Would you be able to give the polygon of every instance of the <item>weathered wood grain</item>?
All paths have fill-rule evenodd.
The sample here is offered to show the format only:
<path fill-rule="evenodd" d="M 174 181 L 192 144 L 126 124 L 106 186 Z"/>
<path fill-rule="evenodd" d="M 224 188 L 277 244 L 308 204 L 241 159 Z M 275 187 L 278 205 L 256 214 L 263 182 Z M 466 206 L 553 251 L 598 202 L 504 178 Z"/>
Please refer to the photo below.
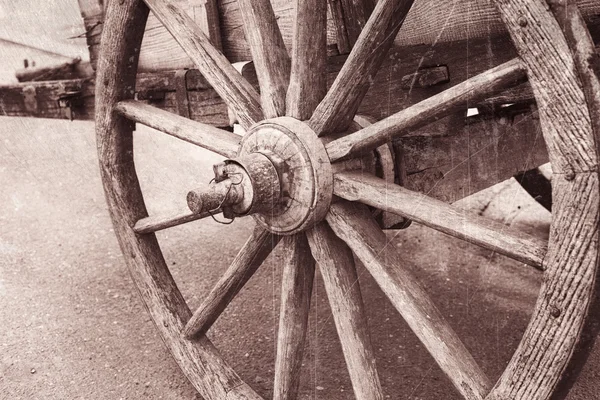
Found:
<path fill-rule="evenodd" d="M 495 2 L 527 69 L 529 80 L 536 98 L 542 130 L 548 149 L 553 172 L 553 218 L 549 242 L 549 249 L 545 262 L 547 268 L 532 318 L 516 351 L 490 395 L 491 400 L 511 398 L 534 399 L 562 399 L 579 369 L 567 370 L 571 357 L 576 349 L 578 358 L 572 362 L 576 365 L 585 358 L 584 346 L 578 347 L 580 337 L 589 335 L 590 327 L 598 324 L 597 300 L 598 296 L 597 277 L 599 245 L 598 240 L 599 208 L 598 149 L 585 96 L 572 52 L 579 51 L 578 47 L 570 48 L 558 22 L 553 16 L 547 3 L 540 0 L 500 0 Z"/>
<path fill-rule="evenodd" d="M 157 108 L 134 100 L 120 102 L 115 106 L 115 111 L 132 120 L 161 131 L 175 137 L 229 158 L 235 157 L 239 146 L 240 137 L 234 133 L 214 127 L 210 125 L 197 122 Z"/>
<path fill-rule="evenodd" d="M 322 222 L 307 232 L 310 248 L 315 259 L 319 266 L 331 308 L 356 398 L 367 400 L 380 400 L 384 398 L 376 367 L 375 356 L 371 343 L 366 316 L 356 270 L 352 253 L 346 244 L 336 236 L 326 223 Z"/>
<path fill-rule="evenodd" d="M 359 36 L 375 6 L 375 0 L 340 0 L 344 21 L 344 25 L 346 30 L 350 48 L 352 48 L 357 41 Z"/>
<path fill-rule="evenodd" d="M 222 50 L 222 46 L 221 33 L 217 0 L 187 0 L 191 13 L 191 17 L 206 34 L 210 41 L 218 50 Z"/>
<path fill-rule="evenodd" d="M 405 25 L 397 37 L 395 43 L 400 46 L 424 45 L 430 47 L 434 44 L 443 44 L 466 40 L 475 41 L 505 35 L 506 30 L 490 0 L 445 1 L 441 3 L 437 0 L 423 0 L 418 2 L 408 16 Z M 147 25 L 140 58 L 140 70 L 151 71 L 193 67 L 193 63 L 177 45 L 168 32 L 152 14 Z M 243 33 L 242 17 L 236 0 L 217 0 L 217 7 L 224 53 L 231 62 L 247 61 L 251 59 L 250 49 Z M 94 65 L 97 57 L 103 17 L 101 0 L 79 0 L 85 25 L 88 32 L 87 39 L 90 50 L 90 56 Z M 351 48 L 348 39 L 340 0 L 332 0 L 328 34 L 328 46 L 337 46 L 340 54 L 348 54 Z M 288 0 L 271 0 L 287 49 L 291 48 L 292 38 L 294 4 Z M 577 0 L 584 17 L 588 22 L 600 15 L 600 7 L 596 0 Z M 194 17 L 195 9 L 187 0 L 176 0 L 178 6 Z M 201 21 L 196 18 L 196 22 L 201 26 Z"/>
<path fill-rule="evenodd" d="M 105 16 L 104 11 L 105 5 L 103 0 L 77 0 L 83 21 L 83 26 L 85 30 L 85 35 L 89 53 L 91 66 L 95 70 L 99 53 L 100 41 L 104 25 L 103 25 Z"/>
<path fill-rule="evenodd" d="M 145 0 L 145 2 L 178 42 L 197 66 L 206 79 L 225 102 L 235 113 L 243 126 L 248 128 L 263 118 L 258 94 L 254 89 L 217 49 L 211 44 L 208 38 L 187 14 L 170 3 L 157 0 Z"/>
<path fill-rule="evenodd" d="M 308 322 L 309 310 L 315 271 L 315 263 L 311 255 L 305 233 L 301 233 L 293 236 L 285 236 L 282 241 L 283 262 L 279 327 L 277 338 L 277 354 L 275 364 L 274 391 L 273 400 L 295 400 L 297 396 Z"/>
<path fill-rule="evenodd" d="M 549 3 L 552 11 L 560 25 L 572 53 L 575 66 L 582 83 L 582 87 L 590 115 L 593 134 L 596 139 L 595 146 L 598 153 L 598 139 L 600 135 L 600 55 L 588 30 L 576 2 L 572 0 L 562 0 Z M 565 397 L 568 392 L 576 381 L 591 352 L 600 330 L 600 323 L 597 316 L 600 315 L 600 298 L 597 294 L 600 290 L 597 277 L 593 286 L 590 290 L 594 293 L 588 306 L 588 315 L 582 327 L 570 361 L 566 368 L 555 391 L 555 398 Z M 591 187 L 583 188 L 593 196 L 594 184 L 592 176 L 589 183 Z"/>
<path fill-rule="evenodd" d="M 183 330 L 183 334 L 189 339 L 198 338 L 207 331 L 253 275 L 281 238 L 272 234 L 261 227 L 256 227 L 252 234 L 229 267 L 200 305 L 188 322 Z"/>
<path fill-rule="evenodd" d="M 396 35 L 413 3 L 413 0 L 381 0 L 377 4 L 368 21 L 361 33 L 352 51 L 328 92 L 311 117 L 309 124 L 314 131 L 320 136 L 338 131 L 342 132 L 349 126 L 365 95 L 377 71 L 386 57 Z"/>
<path fill-rule="evenodd" d="M 330 21 L 328 30 L 334 30 L 332 38 L 334 36 L 337 49 L 339 54 L 348 54 L 351 49 L 345 24 L 341 2 L 338 0 L 327 0 L 328 6 L 328 20 Z"/>
<path fill-rule="evenodd" d="M 503 224 L 471 213 L 417 192 L 413 192 L 398 185 L 393 185 L 371 175 L 355 172 L 337 173 L 334 178 L 334 194 L 350 201 L 358 201 L 373 207 L 398 214 L 447 234 L 467 241 L 543 270 L 543 260 L 547 250 L 547 244 L 543 241 L 529 235 L 510 228 Z"/>
<path fill-rule="evenodd" d="M 408 16 L 405 26 L 397 37 L 396 41 L 404 45 L 442 43 L 446 43 L 461 40 L 483 38 L 502 35 L 507 31 L 492 0 L 454 0 L 441 2 L 437 0 L 423 0 L 416 3 L 414 8 Z M 597 16 L 600 12 L 600 4 L 595 0 L 576 0 L 577 3 L 586 17 Z"/>
<path fill-rule="evenodd" d="M 462 115 L 451 116 L 449 123 L 450 135 L 445 137 L 404 137 L 393 143 L 397 154 L 403 153 L 407 176 L 404 186 L 411 190 L 420 192 L 447 203 L 451 203 L 489 187 L 492 182 L 498 183 L 510 178 L 520 172 L 527 171 L 548 162 L 548 156 L 537 117 L 536 109 L 530 112 L 513 116 L 499 116 L 489 119 L 476 119 L 471 123 Z"/>
<path fill-rule="evenodd" d="M 575 0 L 560 0 L 548 2 L 555 17 L 559 23 L 572 53 L 574 62 L 578 75 L 581 80 L 584 93 L 590 113 L 592 128 L 597 138 L 600 137 L 600 54 L 594 44 L 594 41 L 589 31 Z"/>
<path fill-rule="evenodd" d="M 218 182 L 212 181 L 194 189 L 188 192 L 186 198 L 189 210 L 195 213 L 203 215 L 216 212 L 218 209 L 230 207 L 239 203 L 244 199 L 244 192 L 240 185 L 235 185 L 231 179 L 225 179 Z M 236 180 L 238 183 L 240 180 Z"/>
<path fill-rule="evenodd" d="M 263 112 L 266 118 L 273 118 L 285 115 L 286 99 L 286 93 L 290 77 L 290 60 L 278 26 L 270 0 L 238 0 L 246 38 L 249 44 L 260 88 L 261 101 Z"/>
<path fill-rule="evenodd" d="M 322 0 L 296 0 L 296 11 L 293 37 L 291 75 L 286 98 L 286 114 L 302 121 L 309 119 L 314 110 L 325 95 L 327 90 L 327 72 L 326 31 L 327 3 Z"/>
<path fill-rule="evenodd" d="M 181 332 L 191 313 L 168 269 L 154 234 L 138 235 L 132 229 L 135 223 L 148 216 L 134 166 L 133 151 L 132 122 L 112 111 L 117 102 L 132 98 L 137 68 L 137 58 L 148 10 L 141 1 L 133 0 L 109 2 L 103 35 L 102 46 L 106 49 L 99 60 L 96 93 L 96 127 L 100 172 L 114 229 L 133 280 L 159 332 L 172 355 L 190 381 L 204 398 L 261 400 L 259 396 L 224 362 L 217 350 L 207 338 L 202 336 L 197 342 L 182 339 Z"/>
<path fill-rule="evenodd" d="M 13 116 L 23 116 L 41 118 L 76 119 L 87 120 L 94 120 L 94 91 L 95 79 L 76 79 L 47 82 L 29 82 L 6 86 L 0 86 L 0 115 Z M 77 103 L 68 108 L 66 104 L 60 104 L 59 99 L 68 95 L 76 95 Z"/>
<path fill-rule="evenodd" d="M 448 323 L 437 309 L 429 296 L 404 265 L 397 252 L 395 246 L 389 246 L 384 233 L 370 216 L 365 206 L 350 203 L 345 201 L 333 204 L 327 217 L 327 221 L 337 236 L 344 240 L 369 271 L 383 291 L 430 353 L 458 391 L 468 400 L 484 399 L 492 385 Z"/>
<path fill-rule="evenodd" d="M 393 139 L 407 133 L 410 129 L 416 129 L 461 109 L 466 109 L 469 102 L 476 103 L 491 95 L 501 92 L 509 86 L 520 83 L 525 79 L 526 75 L 523 64 L 519 60 L 515 59 L 465 81 L 455 86 L 373 124 L 357 132 L 345 136 L 329 143 L 326 147 L 330 158 L 332 162 L 337 160 L 355 156 L 375 148 Z"/>

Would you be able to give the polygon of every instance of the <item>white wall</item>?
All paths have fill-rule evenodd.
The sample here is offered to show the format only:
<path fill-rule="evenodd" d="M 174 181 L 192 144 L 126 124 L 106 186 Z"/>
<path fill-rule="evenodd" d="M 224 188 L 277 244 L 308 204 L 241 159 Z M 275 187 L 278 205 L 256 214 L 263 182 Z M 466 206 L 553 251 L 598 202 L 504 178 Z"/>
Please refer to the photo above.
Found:
<path fill-rule="evenodd" d="M 16 83 L 15 71 L 24 68 L 23 60 L 28 58 L 30 68 L 34 60 L 36 67 L 54 65 L 69 61 L 69 57 L 54 55 L 28 47 L 13 43 L 0 40 L 0 84 Z"/>

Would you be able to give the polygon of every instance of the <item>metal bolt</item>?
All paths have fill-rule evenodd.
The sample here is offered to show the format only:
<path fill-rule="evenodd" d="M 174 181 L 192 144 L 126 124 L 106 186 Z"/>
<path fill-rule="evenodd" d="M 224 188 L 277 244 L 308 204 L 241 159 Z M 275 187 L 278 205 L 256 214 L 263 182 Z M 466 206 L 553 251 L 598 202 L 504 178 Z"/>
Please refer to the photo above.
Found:
<path fill-rule="evenodd" d="M 564 176 L 565 180 L 570 181 L 574 180 L 576 175 L 574 171 L 570 171 L 566 173 L 565 174 Z"/>
<path fill-rule="evenodd" d="M 518 18 L 518 24 L 522 27 L 526 27 L 528 24 L 528 22 L 526 18 L 522 16 Z"/>

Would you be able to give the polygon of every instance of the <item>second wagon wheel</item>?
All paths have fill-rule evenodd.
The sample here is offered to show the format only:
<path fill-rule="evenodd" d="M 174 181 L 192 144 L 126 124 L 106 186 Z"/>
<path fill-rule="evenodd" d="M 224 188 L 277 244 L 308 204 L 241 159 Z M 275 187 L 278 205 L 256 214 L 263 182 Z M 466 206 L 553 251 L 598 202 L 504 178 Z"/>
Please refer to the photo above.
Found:
<path fill-rule="evenodd" d="M 413 2 L 404 0 L 379 0 L 342 70 L 328 91 L 326 85 L 326 1 L 298 0 L 291 61 L 286 51 L 269 0 L 238 0 L 259 81 L 260 95 L 228 62 L 187 15 L 164 0 L 123 0 L 110 2 L 103 31 L 101 56 L 98 64 L 96 118 L 101 173 L 116 234 L 137 287 L 171 353 L 193 385 L 206 399 L 256 399 L 261 398 L 232 370 L 204 334 L 280 239 L 285 251 L 274 392 L 274 399 L 294 399 L 305 334 L 315 260 L 321 271 L 357 399 L 384 399 L 368 333 L 352 252 L 359 258 L 464 399 L 544 399 L 564 397 L 596 332 L 596 276 L 598 253 L 599 178 L 597 168 L 597 151 L 590 114 L 597 111 L 598 83 L 589 64 L 594 48 L 575 5 L 553 0 L 551 9 L 543 0 L 499 0 L 495 2 L 521 56 L 360 130 L 324 144 L 320 136 L 345 131 Z M 369 175 L 348 170 L 341 161 L 362 155 L 408 130 L 453 112 L 468 101 L 492 95 L 527 78 L 533 88 L 555 178 L 552 226 L 548 244 L 478 216 L 467 217 L 446 204 Z M 529 325 L 507 368 L 497 382 L 490 381 L 423 289 L 405 267 L 363 204 L 400 214 L 422 224 L 488 248 L 544 271 L 542 287 Z M 138 54 L 149 9 L 163 23 L 248 131 L 241 142 L 235 134 L 180 117 L 133 100 Z M 200 308 L 192 315 L 170 274 L 153 231 L 199 219 L 217 207 L 229 215 L 254 215 L 258 227 Z M 229 161 L 217 166 L 215 181 L 206 188 L 191 190 L 188 200 L 194 213 L 165 219 L 147 214 L 133 164 L 132 121 L 142 123 L 227 157 Z"/>

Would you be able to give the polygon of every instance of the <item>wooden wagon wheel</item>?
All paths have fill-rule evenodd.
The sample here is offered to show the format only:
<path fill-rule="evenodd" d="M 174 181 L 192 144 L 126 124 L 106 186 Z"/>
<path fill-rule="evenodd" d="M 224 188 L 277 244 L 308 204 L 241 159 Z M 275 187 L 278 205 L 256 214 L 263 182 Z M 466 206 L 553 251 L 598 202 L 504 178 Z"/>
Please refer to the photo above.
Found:
<path fill-rule="evenodd" d="M 352 253 L 360 260 L 465 399 L 546 399 L 565 395 L 596 332 L 597 298 L 595 284 L 598 253 L 599 180 L 593 125 L 597 125 L 598 83 L 590 66 L 594 48 L 575 6 L 565 1 L 525 0 L 496 0 L 497 6 L 521 56 L 356 132 L 324 144 L 319 136 L 345 131 L 413 2 L 406 0 L 379 0 L 339 76 L 327 92 L 325 78 L 326 50 L 326 3 L 321 0 L 298 0 L 292 54 L 289 60 L 269 0 L 238 0 L 261 88 L 260 95 L 210 43 L 193 21 L 168 2 L 160 0 L 112 0 L 107 12 L 98 67 L 96 117 L 101 174 L 117 236 L 134 280 L 167 346 L 190 381 L 206 399 L 256 399 L 260 398 L 222 359 L 204 334 L 282 236 L 285 252 L 274 392 L 275 399 L 294 399 L 305 334 L 315 260 L 320 267 L 357 399 L 383 399 L 366 324 Z M 533 88 L 555 176 L 552 231 L 549 244 L 476 216 L 468 217 L 443 203 L 363 173 L 345 170 L 339 161 L 359 156 L 405 132 L 461 108 L 468 101 L 491 95 L 527 78 Z M 399 260 L 397 253 L 361 203 L 399 214 L 433 228 L 503 254 L 544 271 L 544 281 L 530 323 L 513 358 L 498 381 L 491 383 L 425 292 Z M 132 100 L 139 50 L 149 8 L 168 29 L 248 131 L 242 142 L 232 133 L 176 116 Z M 258 227 L 201 307 L 192 315 L 169 272 L 153 231 L 204 217 L 207 211 L 219 207 L 227 214 L 254 214 Z M 188 200 L 194 213 L 166 218 L 147 215 L 133 163 L 132 121 L 142 123 L 230 158 L 218 168 L 215 184 L 190 192 Z M 342 200 L 331 203 L 334 194 Z"/>

